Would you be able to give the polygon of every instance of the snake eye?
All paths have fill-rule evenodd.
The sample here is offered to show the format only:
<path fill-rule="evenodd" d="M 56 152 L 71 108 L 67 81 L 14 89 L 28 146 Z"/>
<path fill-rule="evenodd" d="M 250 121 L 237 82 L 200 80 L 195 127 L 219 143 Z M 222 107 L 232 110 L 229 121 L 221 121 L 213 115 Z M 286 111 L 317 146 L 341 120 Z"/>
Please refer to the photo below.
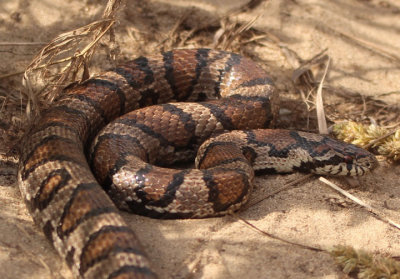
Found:
<path fill-rule="evenodd" d="M 352 163 L 353 161 L 353 157 L 349 155 L 347 155 L 344 157 L 344 161 L 347 163 Z"/>

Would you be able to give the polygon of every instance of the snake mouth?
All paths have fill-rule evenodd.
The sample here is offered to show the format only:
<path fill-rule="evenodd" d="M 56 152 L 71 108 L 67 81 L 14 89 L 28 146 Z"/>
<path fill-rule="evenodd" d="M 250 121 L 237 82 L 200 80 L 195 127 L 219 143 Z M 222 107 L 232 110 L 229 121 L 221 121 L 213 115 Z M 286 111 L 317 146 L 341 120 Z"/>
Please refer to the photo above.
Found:
<path fill-rule="evenodd" d="M 374 158 L 367 158 L 368 160 L 359 161 L 351 164 L 347 164 L 348 176 L 360 176 L 364 175 L 368 173 L 372 173 L 379 165 L 378 161 Z"/>
<path fill-rule="evenodd" d="M 372 154 L 368 154 L 368 156 L 356 159 L 351 159 L 347 156 L 340 162 L 333 164 L 316 167 L 313 172 L 320 175 L 337 176 L 362 176 L 366 174 L 374 171 L 379 165 L 378 161 L 376 159 Z"/>
<path fill-rule="evenodd" d="M 365 157 L 356 159 L 354 162 L 345 164 L 347 165 L 346 167 L 348 171 L 347 175 L 350 176 L 361 176 L 374 171 L 379 165 L 378 161 L 376 159 L 372 154 L 369 154 Z"/>
<path fill-rule="evenodd" d="M 359 168 L 363 170 L 364 172 L 365 173 L 374 171 L 379 165 L 379 163 L 375 156 L 372 154 L 368 152 L 365 156 L 356 159 L 356 164 L 358 167 Z"/>

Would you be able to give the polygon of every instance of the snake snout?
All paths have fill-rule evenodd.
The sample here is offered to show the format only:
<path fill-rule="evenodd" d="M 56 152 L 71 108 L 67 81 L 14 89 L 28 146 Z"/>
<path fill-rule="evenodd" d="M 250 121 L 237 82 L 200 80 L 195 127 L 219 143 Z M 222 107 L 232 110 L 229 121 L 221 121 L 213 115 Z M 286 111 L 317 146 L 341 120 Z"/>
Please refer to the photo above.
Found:
<path fill-rule="evenodd" d="M 377 160 L 373 154 L 361 148 L 351 144 L 343 143 L 339 143 L 339 150 L 338 147 L 337 142 L 333 142 L 336 144 L 333 149 L 332 146 L 328 146 L 329 152 L 325 152 L 325 157 L 317 157 L 317 161 L 314 157 L 314 163 L 319 166 L 312 172 L 323 175 L 348 176 L 361 176 L 366 174 L 377 168 L 378 164 Z M 322 159 L 326 159 L 324 161 L 325 164 L 322 164 Z"/>
<path fill-rule="evenodd" d="M 347 167 L 342 167 L 342 170 L 346 170 L 343 174 L 343 175 L 354 176 L 361 176 L 372 171 L 379 165 L 377 160 L 373 154 L 363 149 L 357 147 L 358 150 L 357 155 L 353 156 L 348 155 L 344 156 L 344 161 L 341 163 Z"/>
<path fill-rule="evenodd" d="M 366 154 L 363 156 L 359 156 L 359 158 L 356 158 L 356 161 L 359 166 L 365 170 L 363 171 L 369 172 L 367 171 L 372 171 L 378 167 L 379 165 L 378 161 L 374 155 L 366 151 L 365 150 Z"/>

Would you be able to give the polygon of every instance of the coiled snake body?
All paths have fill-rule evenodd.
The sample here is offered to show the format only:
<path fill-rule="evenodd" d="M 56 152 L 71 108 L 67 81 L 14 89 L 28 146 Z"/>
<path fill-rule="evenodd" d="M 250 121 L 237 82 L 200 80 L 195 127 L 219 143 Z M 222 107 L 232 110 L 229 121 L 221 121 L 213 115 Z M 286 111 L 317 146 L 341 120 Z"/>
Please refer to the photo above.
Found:
<path fill-rule="evenodd" d="M 256 130 L 268 127 L 277 111 L 277 93 L 271 81 L 264 71 L 250 60 L 233 53 L 203 49 L 176 50 L 149 57 L 141 57 L 75 86 L 69 87 L 50 109 L 46 111 L 24 140 L 21 149 L 21 161 L 18 175 L 21 192 L 34 219 L 72 269 L 75 276 L 85 278 L 155 278 L 149 262 L 133 232 L 119 215 L 114 203 L 121 209 L 159 218 L 181 218 L 215 216 L 236 210 L 247 200 L 251 190 L 254 173 L 309 171 L 322 174 L 361 175 L 377 166 L 374 156 L 360 148 L 342 143 L 325 136 L 287 130 Z M 173 170 L 152 164 L 162 165 L 193 158 L 197 149 L 196 169 Z M 95 136 L 105 125 L 115 119 L 115 121 Z M 167 103 L 181 100 L 188 103 Z M 93 142 L 89 155 L 87 146 Z M 97 177 L 93 176 L 90 165 Z M 121 118 L 117 117 L 131 111 Z"/>

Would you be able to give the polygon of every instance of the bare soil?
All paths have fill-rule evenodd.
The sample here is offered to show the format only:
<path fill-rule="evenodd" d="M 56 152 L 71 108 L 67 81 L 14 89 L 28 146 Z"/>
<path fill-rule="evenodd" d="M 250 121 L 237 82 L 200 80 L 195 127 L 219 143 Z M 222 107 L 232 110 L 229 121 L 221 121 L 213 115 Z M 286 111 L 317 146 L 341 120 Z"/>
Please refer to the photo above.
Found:
<path fill-rule="evenodd" d="M 147 1 L 127 0 L 126 6 L 121 9 L 115 31 L 117 48 L 105 39 L 100 43 L 90 69 L 92 74 L 117 63 L 137 56 L 178 47 L 217 47 L 235 51 L 252 58 L 269 71 L 281 94 L 282 104 L 280 125 L 289 128 L 316 131 L 316 118 L 312 102 L 304 102 L 300 93 L 301 86 L 293 82 L 292 76 L 300 61 L 310 59 L 325 49 L 330 58 L 329 72 L 325 82 L 325 106 L 329 122 L 350 119 L 367 123 L 374 121 L 383 126 L 399 123 L 400 31 L 400 4 L 394 0 L 340 0 L 334 1 L 312 0 L 254 1 L 230 0 L 151 0 Z M 326 251 L 339 244 L 391 256 L 400 256 L 400 232 L 351 202 L 312 177 L 241 211 L 235 216 L 197 220 L 158 220 L 122 213 L 142 242 L 160 278 L 350 278 L 339 269 L 334 260 Z M 1 0 L 0 7 L 0 149 L 2 154 L 0 167 L 0 278 L 72 278 L 70 271 L 34 224 L 21 198 L 15 176 L 17 169 L 17 156 L 13 148 L 24 125 L 24 110 L 15 105 L 22 93 L 21 74 L 43 45 L 59 34 L 82 26 L 100 18 L 107 1 L 89 0 L 85 1 L 71 0 Z M 351 183 L 343 179 L 332 179 L 348 191 L 370 204 L 399 223 L 400 195 L 400 167 L 381 158 L 381 166 L 372 174 Z M 288 183 L 303 176 L 299 174 L 257 177 L 254 199 L 266 196 Z M 239 216 L 260 229 L 289 242 L 265 236 L 242 221 Z M 236 36 L 231 33 L 256 18 L 255 22 L 249 30 L 244 30 Z M 233 40 L 229 43 L 221 43 L 221 32 Z M 316 80 L 320 78 L 320 69 L 316 67 Z M 318 247 L 325 251 L 315 251 L 310 247 Z M 289 243 L 299 243 L 310 248 Z"/>

